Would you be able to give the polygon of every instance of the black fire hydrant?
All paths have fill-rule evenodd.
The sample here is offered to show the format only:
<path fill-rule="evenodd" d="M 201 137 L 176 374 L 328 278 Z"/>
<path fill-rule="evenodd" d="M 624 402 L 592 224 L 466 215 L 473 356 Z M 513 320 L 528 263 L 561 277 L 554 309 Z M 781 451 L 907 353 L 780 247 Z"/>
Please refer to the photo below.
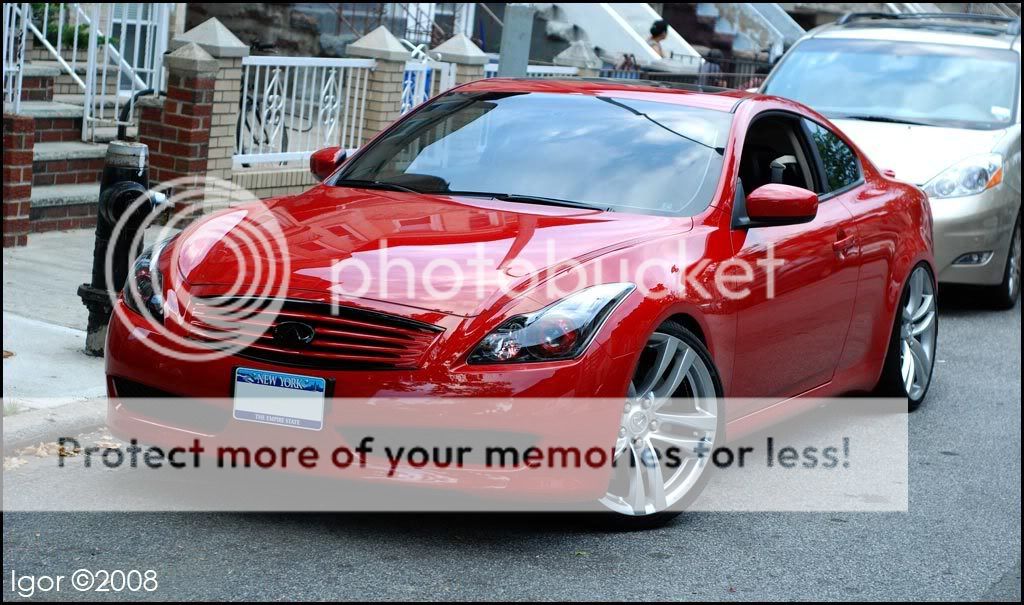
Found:
<path fill-rule="evenodd" d="M 108 146 L 101 182 L 95 237 L 91 282 L 78 287 L 78 294 L 89 311 L 85 353 L 92 356 L 103 356 L 107 327 L 112 311 L 112 302 L 124 286 L 129 271 L 142 249 L 142 237 L 132 246 L 139 228 L 152 208 L 151 204 L 136 204 L 140 197 L 148 195 L 148 147 L 141 143 L 113 141 Z M 111 270 L 108 282 L 106 266 L 108 254 L 111 261 Z M 115 228 L 120 221 L 121 227 L 113 241 Z"/>

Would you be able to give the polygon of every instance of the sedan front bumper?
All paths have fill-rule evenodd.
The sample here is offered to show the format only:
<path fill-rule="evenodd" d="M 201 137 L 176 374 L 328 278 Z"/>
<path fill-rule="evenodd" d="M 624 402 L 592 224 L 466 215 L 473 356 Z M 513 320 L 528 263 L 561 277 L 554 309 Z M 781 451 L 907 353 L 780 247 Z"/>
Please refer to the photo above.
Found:
<path fill-rule="evenodd" d="M 1005 183 L 974 196 L 931 200 L 934 223 L 935 252 L 939 281 L 945 283 L 980 285 L 998 285 L 1002 281 L 1016 219 L 1020 209 L 1020 199 Z M 957 263 L 961 256 L 973 253 L 984 253 L 988 258 L 983 262 L 975 264 Z"/>

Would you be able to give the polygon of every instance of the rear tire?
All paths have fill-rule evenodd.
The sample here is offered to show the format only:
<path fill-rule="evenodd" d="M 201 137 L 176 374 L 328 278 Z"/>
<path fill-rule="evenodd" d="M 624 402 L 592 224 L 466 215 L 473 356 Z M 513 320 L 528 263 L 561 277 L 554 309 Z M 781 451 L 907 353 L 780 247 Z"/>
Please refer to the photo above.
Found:
<path fill-rule="evenodd" d="M 679 323 L 667 320 L 650 336 L 636 368 L 615 451 L 621 453 L 608 490 L 601 504 L 615 512 L 599 514 L 601 525 L 608 529 L 630 531 L 655 528 L 665 525 L 689 506 L 703 490 L 711 470 L 710 455 L 724 428 L 724 415 L 720 402 L 724 394 L 719 374 L 706 346 L 695 334 Z M 666 473 L 660 460 L 657 473 L 633 472 L 640 466 L 629 466 L 637 458 L 636 449 L 640 450 L 640 458 L 653 442 L 659 453 L 669 447 L 677 447 L 686 459 L 682 464 Z M 662 482 L 661 498 L 651 495 L 654 474 Z M 707 453 L 697 454 L 687 448 L 686 441 L 697 445 Z M 642 488 L 637 491 L 630 479 L 638 479 Z M 691 403 L 694 410 L 675 409 Z M 650 421 L 646 428 L 640 428 L 639 420 Z M 648 497 L 633 498 L 637 493 L 644 494 Z M 653 504 L 664 499 L 664 507 Z"/>
<path fill-rule="evenodd" d="M 1018 214 L 1004 271 L 1003 279 L 1001 284 L 990 289 L 988 298 L 992 307 L 1001 310 L 1005 310 L 1014 308 L 1020 296 L 1021 284 L 1021 218 Z"/>
<path fill-rule="evenodd" d="M 915 411 L 924 400 L 932 383 L 938 328 L 938 309 L 937 288 L 931 271 L 924 263 L 914 268 L 907 280 L 897 310 L 881 378 L 874 394 L 884 397 L 907 397 L 909 411 Z"/>

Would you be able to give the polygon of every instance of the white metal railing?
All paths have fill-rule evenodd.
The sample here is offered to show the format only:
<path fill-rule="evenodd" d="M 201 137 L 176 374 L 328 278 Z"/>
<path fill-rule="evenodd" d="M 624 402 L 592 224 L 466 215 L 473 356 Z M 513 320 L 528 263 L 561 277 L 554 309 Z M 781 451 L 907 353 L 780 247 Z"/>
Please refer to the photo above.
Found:
<path fill-rule="evenodd" d="M 528 65 L 526 77 L 531 78 L 556 78 L 579 77 L 579 69 L 575 67 L 538 65 Z M 498 68 L 498 64 L 490 63 L 485 66 L 485 77 L 489 78 L 497 76 Z"/>
<path fill-rule="evenodd" d="M 138 92 L 149 89 L 160 90 L 163 86 L 162 61 L 168 42 L 170 3 L 119 3 L 104 5 L 90 3 L 86 20 L 89 31 L 89 51 L 87 58 L 83 129 L 83 140 L 96 140 L 96 128 L 106 126 L 130 125 L 134 123 L 134 105 L 128 101 Z M 121 116 L 121 107 L 127 102 L 127 116 Z M 75 5 L 77 11 L 83 11 L 82 7 Z"/>
<path fill-rule="evenodd" d="M 414 60 L 406 62 L 404 73 L 400 113 L 403 115 L 427 100 L 455 86 L 457 70 L 457 65 L 453 63 L 435 61 L 424 56 L 421 60 Z"/>
<path fill-rule="evenodd" d="M 235 165 L 274 164 L 305 160 L 316 150 L 335 145 L 348 149 L 358 148 L 362 143 L 367 87 L 370 71 L 377 65 L 373 59 L 349 59 L 263 56 L 243 58 L 242 96 L 236 134 Z"/>
<path fill-rule="evenodd" d="M 26 21 L 34 39 L 73 81 L 83 94 L 83 140 L 96 140 L 98 127 L 132 124 L 134 117 L 134 105 L 128 104 L 128 114 L 122 120 L 121 109 L 137 91 L 162 88 L 162 59 L 167 49 L 171 3 L 44 3 Z M 81 77 L 82 62 L 85 70 L 85 79 Z"/>
<path fill-rule="evenodd" d="M 16 113 L 20 112 L 24 57 L 28 18 L 31 13 L 30 3 L 3 3 L 3 49 L 4 109 L 5 113 L 9 111 Z"/>

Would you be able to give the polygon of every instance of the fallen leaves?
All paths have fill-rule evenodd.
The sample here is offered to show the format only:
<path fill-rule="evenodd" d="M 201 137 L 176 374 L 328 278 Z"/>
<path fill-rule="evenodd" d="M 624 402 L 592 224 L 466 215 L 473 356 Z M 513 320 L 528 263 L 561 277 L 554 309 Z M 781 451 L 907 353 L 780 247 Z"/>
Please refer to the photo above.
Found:
<path fill-rule="evenodd" d="M 81 452 L 81 448 L 67 448 L 55 442 L 40 442 L 40 443 L 22 448 L 16 451 L 14 456 L 4 457 L 3 469 L 6 471 L 16 469 L 28 463 L 28 458 L 34 457 L 43 458 L 53 456 L 58 456 L 63 458 L 75 456 Z"/>

